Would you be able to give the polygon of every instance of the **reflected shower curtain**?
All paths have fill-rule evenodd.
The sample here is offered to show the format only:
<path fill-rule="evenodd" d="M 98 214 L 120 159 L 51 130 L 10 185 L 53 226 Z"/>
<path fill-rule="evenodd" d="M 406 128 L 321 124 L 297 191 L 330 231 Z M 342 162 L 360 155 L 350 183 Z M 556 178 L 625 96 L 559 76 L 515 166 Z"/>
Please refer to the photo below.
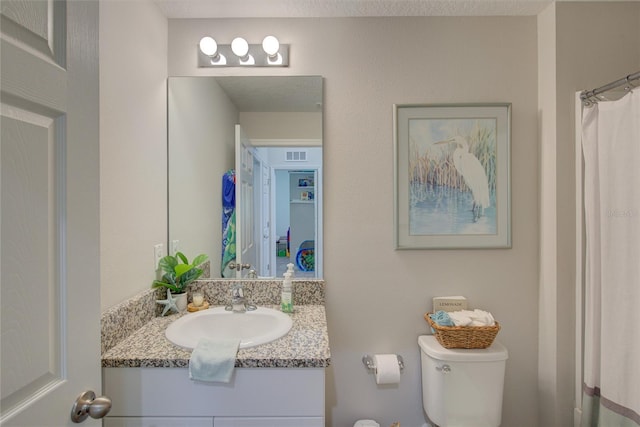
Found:
<path fill-rule="evenodd" d="M 221 268 L 221 277 L 235 277 L 235 271 L 229 269 L 229 263 L 236 260 L 236 231 L 235 196 L 235 170 L 229 170 L 223 175 L 222 182 L 222 245 Z"/>
<path fill-rule="evenodd" d="M 585 326 L 582 417 L 582 426 L 640 426 L 640 89 L 616 101 L 601 102 L 590 107 L 583 107 L 582 134 L 584 158 L 584 190 L 586 241 L 585 287 Z"/>

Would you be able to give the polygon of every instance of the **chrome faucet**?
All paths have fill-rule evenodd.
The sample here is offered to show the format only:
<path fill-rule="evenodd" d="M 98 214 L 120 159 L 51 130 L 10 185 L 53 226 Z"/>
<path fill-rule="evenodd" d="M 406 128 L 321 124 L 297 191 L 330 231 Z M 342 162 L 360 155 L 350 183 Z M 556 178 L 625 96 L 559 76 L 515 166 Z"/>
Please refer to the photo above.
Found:
<path fill-rule="evenodd" d="M 237 282 L 232 286 L 231 291 L 231 304 L 226 306 L 225 310 L 234 312 L 235 313 L 244 313 L 248 311 L 256 310 L 258 308 L 254 305 L 246 303 L 248 302 L 244 295 L 244 288 L 242 282 Z"/>

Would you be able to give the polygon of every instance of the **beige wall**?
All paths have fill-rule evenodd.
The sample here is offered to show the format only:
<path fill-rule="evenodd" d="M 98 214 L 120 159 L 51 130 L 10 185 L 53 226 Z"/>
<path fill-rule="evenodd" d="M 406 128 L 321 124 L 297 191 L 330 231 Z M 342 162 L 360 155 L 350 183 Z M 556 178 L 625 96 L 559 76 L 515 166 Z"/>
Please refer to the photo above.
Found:
<path fill-rule="evenodd" d="M 170 163 L 169 196 L 170 240 L 179 240 L 178 249 L 191 259 L 201 253 L 207 254 L 211 261 L 211 277 L 220 277 L 220 259 L 222 235 L 221 225 L 222 211 L 222 175 L 235 166 L 235 125 L 238 121 L 238 111 L 215 80 L 204 78 L 172 78 L 169 83 L 169 139 L 171 143 L 169 149 Z"/>
<path fill-rule="evenodd" d="M 166 128 L 167 20 L 150 1 L 122 2 L 100 1 L 100 99 L 101 253 L 101 306 L 104 310 L 148 288 L 154 278 L 154 244 L 166 243 L 167 205 L 166 172 Z"/>
<path fill-rule="evenodd" d="M 265 74 L 322 75 L 325 79 L 324 155 L 325 169 L 325 277 L 327 281 L 327 309 L 333 365 L 327 371 L 327 426 L 349 426 L 358 418 L 372 417 L 387 426 L 396 420 L 407 426 L 420 426 L 425 422 L 421 402 L 420 369 L 417 336 L 428 331 L 422 316 L 431 307 L 430 300 L 435 295 L 466 294 L 473 306 L 491 310 L 504 326 L 498 337 L 510 350 L 506 381 L 504 426 L 533 426 L 537 424 L 537 319 L 538 211 L 536 17 L 505 18 L 450 18 L 190 20 L 169 22 L 169 75 Z M 393 251 L 393 150 L 392 107 L 393 103 L 498 102 L 513 102 L 512 181 L 513 249 L 503 250 Z M 274 31 L 283 43 L 291 43 L 291 67 L 284 69 L 245 69 L 207 70 L 195 68 L 196 40 L 208 33 L 224 43 L 240 33 L 253 42 Z M 399 387 L 379 388 L 360 362 L 364 353 L 399 352 L 406 360 L 406 369 Z"/>

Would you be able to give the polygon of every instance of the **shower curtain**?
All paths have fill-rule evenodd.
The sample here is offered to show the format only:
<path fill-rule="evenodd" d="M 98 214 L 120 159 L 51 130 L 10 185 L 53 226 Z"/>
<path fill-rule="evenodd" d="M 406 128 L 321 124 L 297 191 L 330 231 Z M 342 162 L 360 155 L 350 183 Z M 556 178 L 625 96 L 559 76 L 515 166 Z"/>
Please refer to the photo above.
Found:
<path fill-rule="evenodd" d="M 235 196 L 235 189 L 236 185 L 235 178 L 235 170 L 229 170 L 223 175 L 222 182 L 222 243 L 221 266 L 221 276 L 224 278 L 231 278 L 235 277 L 235 272 L 229 268 L 229 263 L 236 260 L 236 231 Z"/>
<path fill-rule="evenodd" d="M 584 159 L 584 191 L 586 242 L 584 317 L 584 344 L 582 426 L 640 426 L 640 90 L 636 89 L 617 101 L 601 102 L 582 109 L 582 135 Z"/>

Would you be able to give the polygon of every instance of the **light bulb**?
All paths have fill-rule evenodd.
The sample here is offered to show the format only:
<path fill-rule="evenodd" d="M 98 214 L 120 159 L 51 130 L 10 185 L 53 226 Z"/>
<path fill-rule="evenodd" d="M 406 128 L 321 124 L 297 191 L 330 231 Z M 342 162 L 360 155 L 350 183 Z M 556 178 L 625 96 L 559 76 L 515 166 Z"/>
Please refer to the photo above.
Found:
<path fill-rule="evenodd" d="M 273 58 L 277 56 L 279 50 L 280 44 L 277 38 L 273 36 L 268 36 L 263 39 L 262 45 L 263 49 L 267 55 L 271 58 Z"/>
<path fill-rule="evenodd" d="M 249 46 L 247 41 L 240 37 L 238 37 L 232 40 L 231 47 L 234 54 L 244 60 L 247 56 L 249 51 Z"/>
<path fill-rule="evenodd" d="M 215 40 L 211 37 L 207 36 L 201 39 L 199 45 L 200 50 L 206 55 L 211 57 L 216 56 L 217 52 L 217 44 Z"/>

